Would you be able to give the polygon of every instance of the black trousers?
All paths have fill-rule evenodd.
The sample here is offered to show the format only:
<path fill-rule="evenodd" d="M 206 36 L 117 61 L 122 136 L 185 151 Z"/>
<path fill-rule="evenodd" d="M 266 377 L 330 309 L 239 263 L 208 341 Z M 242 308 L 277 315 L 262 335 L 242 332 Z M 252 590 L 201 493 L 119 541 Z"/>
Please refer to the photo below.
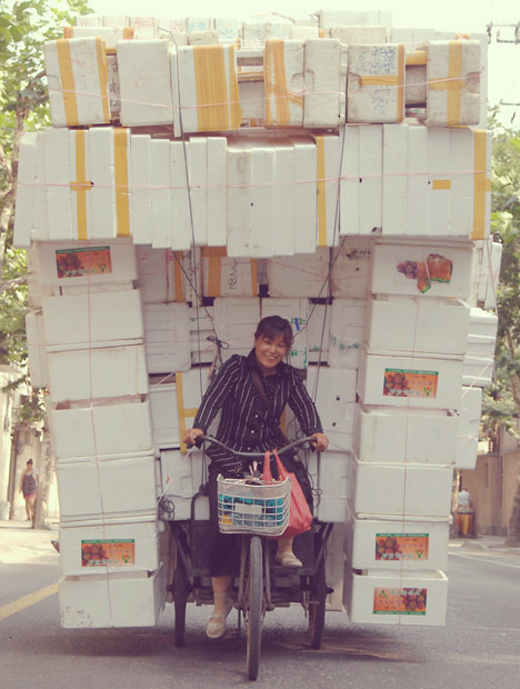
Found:
<path fill-rule="evenodd" d="M 211 533 L 210 556 L 210 573 L 212 577 L 227 575 L 236 575 L 240 568 L 240 534 L 225 534 L 220 532 L 218 524 L 218 497 L 217 478 L 220 473 L 226 478 L 237 478 L 237 474 L 223 471 L 212 463 L 209 467 L 208 484 L 208 489 L 210 512 Z M 283 464 L 288 471 L 295 474 L 298 480 L 312 512 L 312 495 L 310 481 L 305 467 L 300 461 L 290 457 L 283 457 Z M 278 471 L 273 459 L 270 466 L 274 479 L 278 478 Z"/>

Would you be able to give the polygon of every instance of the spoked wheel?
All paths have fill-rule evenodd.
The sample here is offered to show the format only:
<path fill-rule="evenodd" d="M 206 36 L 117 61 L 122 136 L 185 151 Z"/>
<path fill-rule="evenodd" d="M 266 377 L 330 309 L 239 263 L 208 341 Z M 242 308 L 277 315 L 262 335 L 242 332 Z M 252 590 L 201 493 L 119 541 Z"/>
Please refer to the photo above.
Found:
<path fill-rule="evenodd" d="M 311 581 L 311 587 L 308 616 L 309 622 L 309 632 L 311 647 L 316 650 L 320 649 L 321 645 L 322 634 L 324 626 L 327 589 L 326 584 L 325 559 L 322 558 L 316 574 Z"/>
<path fill-rule="evenodd" d="M 249 559 L 249 574 L 247 586 L 247 594 L 245 616 L 247 635 L 247 668 L 248 678 L 253 681 L 257 679 L 260 661 L 261 645 L 262 611 L 263 585 L 263 570 L 262 543 L 260 537 L 252 536 L 250 540 Z"/>
<path fill-rule="evenodd" d="M 175 601 L 174 605 L 175 613 L 175 646 L 183 646 L 185 642 L 185 633 L 186 611 L 187 601 L 189 590 L 189 583 L 186 569 L 180 558 L 178 558 L 174 581 L 174 593 Z"/>

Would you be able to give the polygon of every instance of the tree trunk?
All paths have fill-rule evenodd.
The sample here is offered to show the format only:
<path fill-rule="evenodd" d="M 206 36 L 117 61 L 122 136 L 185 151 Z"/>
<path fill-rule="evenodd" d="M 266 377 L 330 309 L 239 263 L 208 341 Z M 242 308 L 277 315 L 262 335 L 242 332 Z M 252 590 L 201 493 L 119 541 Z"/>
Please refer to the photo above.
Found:
<path fill-rule="evenodd" d="M 520 473 L 517 478 L 517 490 L 514 501 L 507 535 L 506 544 L 509 546 L 520 546 Z"/>

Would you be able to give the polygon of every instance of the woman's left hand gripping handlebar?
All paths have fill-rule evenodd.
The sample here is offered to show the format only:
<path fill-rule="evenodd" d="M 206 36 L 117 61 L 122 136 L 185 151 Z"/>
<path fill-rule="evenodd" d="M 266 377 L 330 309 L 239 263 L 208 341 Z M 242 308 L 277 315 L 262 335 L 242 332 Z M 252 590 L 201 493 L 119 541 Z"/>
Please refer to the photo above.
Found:
<path fill-rule="evenodd" d="M 196 428 L 191 428 L 186 431 L 183 438 L 183 442 L 188 446 L 192 446 L 197 444 L 197 440 L 204 435 L 204 431 L 200 429 Z"/>

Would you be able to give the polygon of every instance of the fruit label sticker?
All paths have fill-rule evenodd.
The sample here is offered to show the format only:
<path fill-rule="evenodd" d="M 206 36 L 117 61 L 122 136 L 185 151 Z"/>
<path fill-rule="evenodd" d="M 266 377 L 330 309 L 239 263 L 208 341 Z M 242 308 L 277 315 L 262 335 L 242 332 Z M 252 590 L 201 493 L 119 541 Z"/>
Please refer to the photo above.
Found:
<path fill-rule="evenodd" d="M 437 395 L 437 390 L 439 373 L 435 371 L 423 371 L 391 369 L 385 369 L 384 376 L 383 395 L 386 396 L 416 398 L 430 398 L 435 399 Z"/>
<path fill-rule="evenodd" d="M 439 254 L 431 254 L 427 256 L 425 261 L 420 261 L 406 260 L 397 264 L 397 271 L 409 279 L 416 280 L 417 288 L 421 293 L 425 293 L 432 287 L 432 283 L 449 283 L 452 277 L 453 265 L 452 261 Z"/>
<path fill-rule="evenodd" d="M 376 534 L 375 551 L 375 560 L 382 561 L 428 560 L 429 548 L 429 534 L 402 534 L 381 533 Z"/>
<path fill-rule="evenodd" d="M 59 250 L 55 251 L 58 278 L 66 278 L 90 275 L 96 275 L 112 273 L 111 252 L 110 247 L 106 246 L 101 247 L 82 248 Z"/>
<path fill-rule="evenodd" d="M 135 540 L 130 539 L 126 540 L 81 540 L 82 567 L 98 567 L 102 566 L 117 567 L 123 567 L 135 564 Z"/>
<path fill-rule="evenodd" d="M 427 609 L 427 589 L 411 588 L 392 588 L 382 587 L 374 589 L 373 610 L 373 614 L 400 615 L 426 615 Z"/>

